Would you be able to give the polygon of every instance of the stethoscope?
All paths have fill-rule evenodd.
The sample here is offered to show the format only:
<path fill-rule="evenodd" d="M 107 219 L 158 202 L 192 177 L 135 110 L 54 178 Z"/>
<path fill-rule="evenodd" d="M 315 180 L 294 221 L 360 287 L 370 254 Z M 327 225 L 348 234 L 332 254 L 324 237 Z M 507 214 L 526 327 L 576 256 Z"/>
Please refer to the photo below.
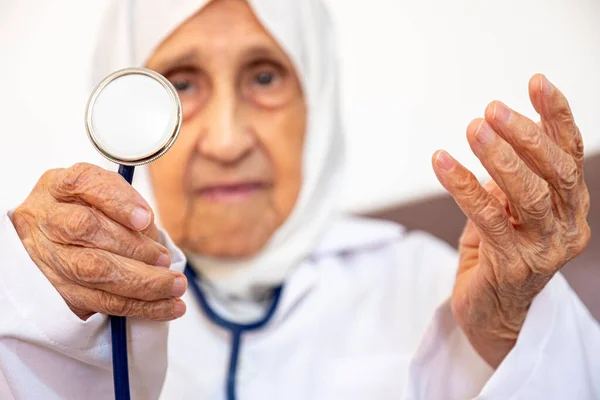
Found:
<path fill-rule="evenodd" d="M 104 79 L 92 92 L 86 108 L 85 123 L 88 136 L 97 150 L 107 159 L 119 165 L 119 173 L 127 182 L 132 183 L 135 166 L 147 164 L 159 158 L 169 150 L 179 135 L 182 122 L 182 106 L 176 90 L 171 83 L 160 74 L 144 68 L 129 68 L 115 72 Z M 130 400 L 128 365 L 126 317 L 111 316 L 112 358 L 115 400 Z"/>
<path fill-rule="evenodd" d="M 119 173 L 127 182 L 132 183 L 135 166 L 147 164 L 159 158 L 169 150 L 179 135 L 182 122 L 182 106 L 176 90 L 168 80 L 156 72 L 143 68 L 129 68 L 115 72 L 104 79 L 93 91 L 88 102 L 85 121 L 87 133 L 95 148 L 107 159 L 119 165 Z M 242 334 L 260 329 L 272 319 L 278 304 L 282 290 L 281 286 L 274 290 L 272 303 L 265 316 L 258 321 L 248 324 L 238 324 L 219 317 L 210 307 L 198 284 L 199 277 L 189 264 L 184 271 L 192 291 L 201 308 L 211 321 L 231 333 L 233 341 L 226 383 L 226 395 L 228 400 L 234 400 L 237 366 Z M 130 400 L 127 342 L 127 325 L 125 317 L 110 316 L 111 329 L 114 390 L 116 400 Z"/>

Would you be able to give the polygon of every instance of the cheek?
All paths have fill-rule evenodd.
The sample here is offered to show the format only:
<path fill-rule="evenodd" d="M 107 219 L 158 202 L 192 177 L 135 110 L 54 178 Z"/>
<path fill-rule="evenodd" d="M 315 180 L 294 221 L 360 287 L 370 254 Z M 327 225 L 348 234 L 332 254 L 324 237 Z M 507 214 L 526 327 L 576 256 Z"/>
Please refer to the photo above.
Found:
<path fill-rule="evenodd" d="M 185 238 L 184 225 L 181 223 L 184 219 L 189 200 L 185 186 L 185 177 L 188 161 L 193 150 L 193 143 L 185 136 L 185 128 L 182 128 L 182 132 L 177 141 L 169 151 L 162 157 L 149 165 L 149 169 L 152 182 L 153 191 L 157 202 L 158 212 L 163 226 L 176 243 L 180 243 Z"/>
<path fill-rule="evenodd" d="M 306 126 L 304 105 L 298 106 L 272 114 L 268 118 L 262 119 L 257 118 L 255 128 L 260 140 L 271 160 L 275 176 L 275 184 L 273 192 L 273 200 L 278 212 L 283 218 L 287 218 L 294 206 L 300 191 L 302 180 L 302 161 L 304 141 Z"/>

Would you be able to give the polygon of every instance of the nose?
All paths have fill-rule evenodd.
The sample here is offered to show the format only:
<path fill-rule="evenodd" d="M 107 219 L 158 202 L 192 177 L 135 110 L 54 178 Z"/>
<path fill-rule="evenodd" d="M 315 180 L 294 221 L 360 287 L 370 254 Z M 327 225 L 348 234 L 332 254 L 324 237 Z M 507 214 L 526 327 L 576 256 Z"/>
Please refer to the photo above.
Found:
<path fill-rule="evenodd" d="M 205 109 L 203 133 L 198 137 L 197 148 L 200 154 L 219 163 L 228 164 L 234 163 L 242 159 L 250 153 L 255 144 L 255 137 L 240 119 L 237 111 L 236 98 L 234 94 L 222 93 L 221 95 L 213 97 Z"/>

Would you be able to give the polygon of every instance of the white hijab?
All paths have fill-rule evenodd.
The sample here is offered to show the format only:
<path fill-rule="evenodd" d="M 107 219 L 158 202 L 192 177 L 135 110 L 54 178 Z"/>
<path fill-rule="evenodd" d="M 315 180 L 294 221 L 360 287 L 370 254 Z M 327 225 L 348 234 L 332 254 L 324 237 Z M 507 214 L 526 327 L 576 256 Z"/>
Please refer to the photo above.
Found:
<path fill-rule="evenodd" d="M 187 254 L 195 268 L 220 295 L 247 301 L 254 298 L 266 289 L 282 284 L 295 266 L 309 257 L 335 210 L 341 186 L 341 175 L 344 150 L 339 107 L 337 62 L 334 32 L 330 16 L 322 0 L 248 0 L 257 17 L 285 51 L 293 62 L 303 87 L 308 111 L 308 120 L 303 160 L 303 180 L 299 198 L 290 217 L 277 231 L 262 251 L 252 258 L 234 261 L 227 261 L 195 254 Z M 114 70 L 134 66 L 143 66 L 162 41 L 187 19 L 204 7 L 211 0 L 116 0 L 110 11 L 100 36 L 93 72 L 93 86 Z M 147 172 L 141 168 L 135 182 L 136 188 L 154 205 Z"/>

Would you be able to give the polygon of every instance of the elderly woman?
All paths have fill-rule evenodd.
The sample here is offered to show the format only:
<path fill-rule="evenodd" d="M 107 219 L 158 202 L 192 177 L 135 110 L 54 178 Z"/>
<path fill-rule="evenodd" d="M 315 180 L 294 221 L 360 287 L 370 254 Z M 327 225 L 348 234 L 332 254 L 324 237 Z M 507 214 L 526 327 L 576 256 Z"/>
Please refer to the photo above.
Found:
<path fill-rule="evenodd" d="M 141 196 L 118 175 L 87 163 L 45 173 L 22 205 L 1 219 L 0 312 L 0 395 L 1 399 L 108 399 L 112 392 L 110 332 L 105 314 L 131 316 L 129 365 L 134 399 L 334 399 L 597 398 L 600 394 L 600 329 L 557 271 L 586 247 L 591 233 L 586 222 L 589 198 L 582 172 L 583 144 L 564 95 L 540 74 L 531 79 L 528 93 L 542 121 L 537 124 L 497 101 L 467 127 L 468 143 L 494 180 L 482 187 L 471 173 L 442 150 L 433 156 L 434 173 L 469 218 L 458 253 L 423 233 L 407 233 L 393 224 L 345 216 L 336 211 L 343 157 L 335 51 L 331 22 L 320 0 L 117 1 L 112 10 L 99 44 L 94 81 L 121 67 L 146 66 L 166 76 L 178 91 L 185 111 L 181 136 L 169 154 L 150 166 L 136 187 L 147 179 L 153 189 Z"/>

